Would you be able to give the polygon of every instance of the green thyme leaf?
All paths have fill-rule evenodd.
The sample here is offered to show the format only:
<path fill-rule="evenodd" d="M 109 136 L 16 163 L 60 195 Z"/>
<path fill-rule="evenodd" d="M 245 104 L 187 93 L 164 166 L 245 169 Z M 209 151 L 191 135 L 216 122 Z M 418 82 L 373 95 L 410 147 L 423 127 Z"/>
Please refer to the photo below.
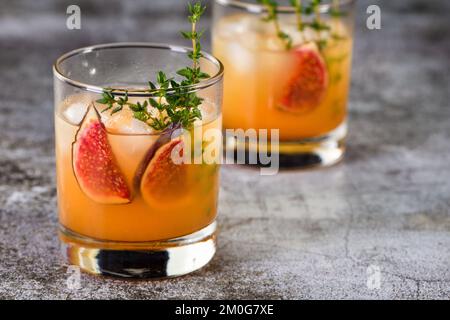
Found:
<path fill-rule="evenodd" d="M 203 119 L 199 107 L 204 100 L 194 92 L 190 92 L 189 86 L 199 82 L 210 77 L 207 73 L 203 72 L 199 66 L 199 61 L 202 57 L 200 39 L 205 31 L 197 32 L 196 25 L 205 11 L 206 7 L 199 2 L 192 4 L 188 3 L 188 9 L 190 14 L 188 18 L 191 24 L 191 31 L 182 31 L 181 36 L 192 41 L 192 51 L 188 52 L 188 56 L 192 61 L 192 65 L 179 70 L 176 73 L 184 79 L 178 83 L 174 78 L 169 77 L 162 71 L 157 72 L 156 77 L 156 83 L 148 81 L 149 91 L 155 92 L 156 96 L 149 98 L 142 103 L 130 103 L 127 90 L 123 96 L 115 97 L 112 89 L 108 88 L 103 91 L 101 99 L 96 102 L 108 105 L 102 112 L 110 110 L 112 114 L 122 111 L 125 106 L 131 110 L 134 118 L 146 123 L 155 130 L 163 130 L 173 123 L 179 123 L 185 128 L 190 128 L 196 120 Z M 149 106 L 159 111 L 155 113 L 148 109 Z"/>

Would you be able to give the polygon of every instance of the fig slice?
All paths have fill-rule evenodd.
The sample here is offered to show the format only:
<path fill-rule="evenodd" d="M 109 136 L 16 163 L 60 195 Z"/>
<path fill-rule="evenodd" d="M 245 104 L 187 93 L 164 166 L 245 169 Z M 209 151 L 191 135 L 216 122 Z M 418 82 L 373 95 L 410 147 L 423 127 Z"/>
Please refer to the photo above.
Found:
<path fill-rule="evenodd" d="M 183 154 L 184 141 L 180 136 L 164 144 L 155 152 L 144 173 L 141 180 L 140 187 L 141 194 L 144 200 L 149 204 L 153 206 L 168 206 L 174 203 L 178 203 L 183 199 L 186 194 L 186 183 L 188 172 L 188 165 L 181 163 L 175 163 L 172 158 L 172 153 L 177 154 L 181 158 Z"/>
<path fill-rule="evenodd" d="M 72 147 L 72 158 L 74 174 L 82 191 L 91 199 L 96 202 L 102 204 L 125 204 L 131 202 L 131 193 L 124 176 L 117 163 L 108 140 L 108 136 L 105 126 L 100 120 L 100 116 L 94 106 L 90 105 L 83 119 Z"/>
<path fill-rule="evenodd" d="M 172 138 L 175 138 L 182 134 L 181 125 L 173 123 L 161 133 L 156 141 L 149 149 L 146 154 L 144 158 L 137 169 L 134 180 L 133 185 L 137 191 L 140 187 L 142 178 L 150 162 L 159 148 L 171 141 Z"/>
<path fill-rule="evenodd" d="M 313 110 L 320 104 L 328 86 L 328 74 L 326 64 L 315 44 L 311 43 L 300 46 L 292 51 L 294 57 L 295 63 L 292 67 L 290 78 L 278 106 L 283 110 L 295 113 L 304 113 Z"/>

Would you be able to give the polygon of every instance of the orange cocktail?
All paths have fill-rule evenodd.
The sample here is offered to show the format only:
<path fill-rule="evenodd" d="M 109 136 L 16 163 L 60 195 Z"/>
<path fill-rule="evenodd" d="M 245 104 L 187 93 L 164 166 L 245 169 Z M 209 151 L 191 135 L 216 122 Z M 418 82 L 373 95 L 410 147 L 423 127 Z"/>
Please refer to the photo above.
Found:
<path fill-rule="evenodd" d="M 333 4 L 311 7 L 311 15 L 298 15 L 294 7 L 277 7 L 276 23 L 267 20 L 268 10 L 267 6 L 251 4 L 244 1 L 216 0 L 213 34 L 213 52 L 223 63 L 226 69 L 225 79 L 223 120 L 225 128 L 262 129 L 279 129 L 281 155 L 310 159 L 309 155 L 316 155 L 319 164 L 331 164 L 341 158 L 343 151 L 343 141 L 345 137 L 352 51 L 352 33 L 351 6 L 347 8 L 337 2 Z M 329 11 L 333 9 L 340 10 L 340 15 L 331 15 Z M 303 12 L 309 1 L 303 1 Z M 284 33 L 285 38 L 279 36 Z"/>
<path fill-rule="evenodd" d="M 133 43 L 104 45 L 74 51 L 61 57 L 55 65 L 55 124 L 58 202 L 61 240 L 70 263 L 92 273 L 128 277 L 164 277 L 184 274 L 204 266 L 215 254 L 215 238 L 219 183 L 219 161 L 204 161 L 203 150 L 217 148 L 216 155 L 220 155 L 221 141 L 196 132 L 220 131 L 222 126 L 221 106 L 223 68 L 219 61 L 204 52 L 194 64 L 210 75 L 190 84 L 175 72 L 188 62 L 189 49 L 171 46 Z M 155 71 L 164 69 L 167 75 L 159 71 L 154 78 Z"/>
<path fill-rule="evenodd" d="M 87 97 L 72 96 L 67 99 L 56 116 L 56 151 L 60 221 L 63 226 L 74 232 L 100 240 L 136 242 L 169 239 L 189 234 L 208 226 L 216 218 L 218 186 L 218 165 L 196 164 L 174 165 L 169 156 L 176 142 L 161 143 L 161 134 L 154 133 L 131 117 L 128 111 L 108 118 L 103 115 L 101 122 L 95 120 L 98 110 L 102 110 L 105 106 L 95 104 L 90 107 Z M 96 172 L 92 176 L 88 171 L 98 169 L 88 167 L 98 165 L 101 157 L 107 154 L 114 163 L 108 173 Z M 201 126 L 204 131 L 212 128 L 219 129 L 221 125 L 221 118 L 213 115 L 211 120 Z M 84 125 L 76 119 L 69 119 L 66 115 L 88 112 Z M 90 149 L 81 157 L 79 149 Z M 148 157 L 151 152 L 155 153 L 150 161 Z M 102 140 L 109 146 L 101 147 Z M 209 115 L 204 114 L 204 120 Z M 91 137 L 97 141 L 90 141 Z M 84 169 L 77 170 L 77 166 Z"/>

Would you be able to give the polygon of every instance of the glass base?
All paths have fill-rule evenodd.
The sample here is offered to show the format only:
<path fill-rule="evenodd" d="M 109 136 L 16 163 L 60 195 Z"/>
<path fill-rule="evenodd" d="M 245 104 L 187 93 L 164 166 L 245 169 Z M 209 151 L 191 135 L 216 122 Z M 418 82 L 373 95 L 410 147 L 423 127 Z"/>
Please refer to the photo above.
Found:
<path fill-rule="evenodd" d="M 168 240 L 145 242 L 118 242 L 97 240 L 80 235 L 60 225 L 60 235 L 62 251 L 69 264 L 79 266 L 81 270 L 93 274 L 129 278 L 164 278 L 180 276 L 190 273 L 203 267 L 213 258 L 216 250 L 216 221 L 201 230 L 186 236 Z"/>
<path fill-rule="evenodd" d="M 336 164 L 343 158 L 345 151 L 345 141 L 347 133 L 347 125 L 344 123 L 328 134 L 318 137 L 310 138 L 294 141 L 280 141 L 279 146 L 279 164 L 280 168 L 306 168 L 320 166 L 330 166 Z M 244 164 L 237 162 L 238 159 L 237 152 L 245 152 L 245 164 L 261 166 L 271 166 L 260 163 L 259 159 L 258 150 L 271 150 L 270 144 L 261 146 L 256 143 L 247 141 L 241 141 L 233 137 L 227 137 L 225 145 L 227 156 L 232 155 L 230 160 L 235 163 Z M 248 159 L 256 159 L 256 163 L 250 163 Z M 270 157 L 274 157 L 273 153 Z"/>

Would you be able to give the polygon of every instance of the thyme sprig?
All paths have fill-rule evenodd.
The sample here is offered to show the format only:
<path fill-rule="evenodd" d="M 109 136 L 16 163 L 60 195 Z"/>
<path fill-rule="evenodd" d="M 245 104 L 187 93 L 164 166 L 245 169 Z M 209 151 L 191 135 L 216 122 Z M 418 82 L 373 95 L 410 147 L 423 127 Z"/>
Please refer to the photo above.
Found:
<path fill-rule="evenodd" d="M 304 27 L 302 17 L 302 8 L 303 8 L 302 4 L 302 0 L 290 0 L 291 5 L 295 8 L 296 17 L 297 19 L 297 25 L 298 29 L 300 32 L 303 31 Z"/>
<path fill-rule="evenodd" d="M 263 18 L 264 21 L 269 22 L 273 22 L 277 36 L 282 40 L 285 44 L 286 49 L 288 50 L 292 48 L 292 39 L 288 34 L 281 30 L 281 29 L 278 18 L 278 5 L 276 1 L 274 0 L 257 0 L 257 2 L 265 6 L 267 10 L 267 14 L 265 18 Z"/>
<path fill-rule="evenodd" d="M 327 41 L 322 36 L 322 31 L 328 31 L 332 28 L 325 22 L 321 20 L 320 7 L 322 0 L 311 0 L 307 5 L 301 0 L 290 0 L 291 6 L 295 8 L 295 11 L 297 23 L 297 28 L 304 40 L 303 32 L 306 28 L 310 28 L 315 31 L 316 35 L 314 40 L 320 49 L 322 49 L 327 45 Z M 287 50 L 291 49 L 293 44 L 292 37 L 281 29 L 278 17 L 278 3 L 274 0 L 258 0 L 259 3 L 265 6 L 267 10 L 267 15 L 262 19 L 267 22 L 273 22 L 277 36 L 284 42 Z M 337 17 L 343 16 L 346 14 L 339 10 L 339 0 L 333 0 L 332 8 L 330 10 L 330 16 Z M 303 21 L 302 15 L 313 16 L 312 21 L 309 22 Z"/>
<path fill-rule="evenodd" d="M 190 92 L 189 86 L 198 83 L 203 79 L 211 77 L 201 70 L 199 58 L 202 58 L 200 39 L 203 35 L 203 31 L 197 32 L 197 25 L 206 8 L 200 2 L 193 4 L 188 4 L 189 14 L 188 19 L 191 24 L 191 31 L 181 31 L 183 37 L 190 40 L 192 44 L 192 51 L 189 51 L 188 56 L 192 61 L 192 65 L 179 70 L 176 73 L 184 79 L 178 82 L 173 77 L 169 77 L 162 71 L 157 72 L 156 77 L 156 82 L 148 81 L 148 91 L 154 95 L 143 102 L 138 102 L 134 103 L 130 102 L 127 90 L 123 96 L 116 97 L 114 93 L 115 90 L 110 88 L 103 90 L 102 98 L 96 101 L 107 106 L 102 112 L 110 111 L 112 115 L 123 110 L 127 106 L 132 112 L 134 118 L 147 124 L 154 129 L 160 131 L 165 129 L 172 124 L 179 124 L 185 128 L 190 128 L 196 120 L 200 120 L 203 117 L 199 108 L 203 100 L 196 92 Z"/>
<path fill-rule="evenodd" d="M 346 16 L 346 13 L 340 10 L 339 7 L 339 0 L 333 0 L 331 9 L 330 10 L 330 15 L 333 17 L 339 17 Z"/>

